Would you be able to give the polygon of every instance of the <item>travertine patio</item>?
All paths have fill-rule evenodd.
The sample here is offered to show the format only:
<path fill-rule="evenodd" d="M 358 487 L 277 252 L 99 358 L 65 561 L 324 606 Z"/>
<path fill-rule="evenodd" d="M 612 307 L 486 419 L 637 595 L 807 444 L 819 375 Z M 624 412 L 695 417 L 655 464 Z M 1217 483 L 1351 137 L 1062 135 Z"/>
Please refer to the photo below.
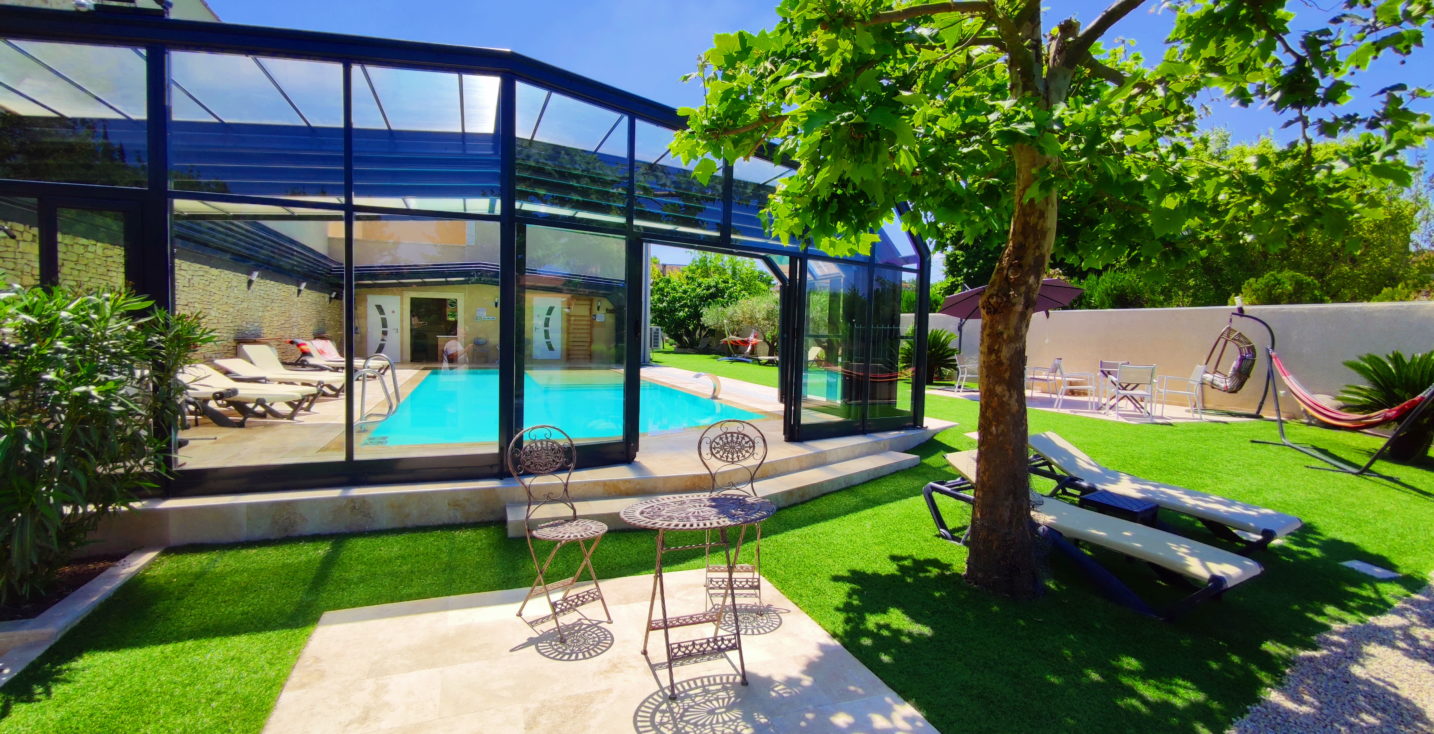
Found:
<path fill-rule="evenodd" d="M 652 576 L 632 576 L 602 582 L 614 622 L 606 623 L 597 604 L 564 617 L 573 626 L 568 645 L 561 645 L 548 623 L 533 629 L 513 614 L 525 590 L 507 590 L 329 612 L 322 616 L 286 683 L 265 729 L 272 734 L 338 732 L 642 732 L 725 733 L 934 731 L 925 719 L 775 588 L 764 585 L 765 614 L 743 617 L 748 687 L 739 685 L 735 654 L 676 667 L 678 700 L 667 699 L 665 669 L 652 666 L 640 653 Z M 704 604 L 701 570 L 666 574 L 669 599 L 697 610 Z M 689 627 L 686 639 L 710 632 L 708 627 Z M 653 639 L 653 659 L 662 660 L 660 636 Z M 530 605 L 528 616 L 542 615 Z"/>

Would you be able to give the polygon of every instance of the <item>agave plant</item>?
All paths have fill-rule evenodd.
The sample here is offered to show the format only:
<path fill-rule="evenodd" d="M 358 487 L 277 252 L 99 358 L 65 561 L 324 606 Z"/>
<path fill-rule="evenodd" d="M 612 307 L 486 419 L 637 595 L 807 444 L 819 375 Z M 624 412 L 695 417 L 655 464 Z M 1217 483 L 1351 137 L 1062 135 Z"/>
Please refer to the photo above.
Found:
<path fill-rule="evenodd" d="M 943 372 L 956 372 L 958 365 L 957 359 L 960 351 L 955 347 L 956 334 L 940 329 L 930 329 L 927 335 L 926 364 L 926 379 L 924 384 L 934 383 Z M 903 369 L 914 367 L 914 348 L 915 342 L 913 329 L 902 342 L 900 353 L 900 364 Z"/>
<path fill-rule="evenodd" d="M 1408 357 L 1398 351 L 1385 356 L 1366 354 L 1343 364 L 1369 383 L 1345 385 L 1338 398 L 1347 409 L 1360 412 L 1374 412 L 1396 406 L 1418 396 L 1434 384 L 1434 352 L 1416 353 Z M 1434 411 L 1426 410 L 1417 425 L 1406 428 L 1404 433 L 1389 445 L 1388 456 L 1397 461 L 1410 461 L 1427 454 L 1434 439 Z"/>

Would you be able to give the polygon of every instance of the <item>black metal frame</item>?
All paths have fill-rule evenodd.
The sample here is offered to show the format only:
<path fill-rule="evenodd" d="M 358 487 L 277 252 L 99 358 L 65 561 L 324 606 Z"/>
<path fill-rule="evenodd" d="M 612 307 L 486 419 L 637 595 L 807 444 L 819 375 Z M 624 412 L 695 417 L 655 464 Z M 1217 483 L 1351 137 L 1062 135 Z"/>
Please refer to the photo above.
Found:
<path fill-rule="evenodd" d="M 619 235 L 626 238 L 626 281 L 629 293 L 623 330 L 626 399 L 622 440 L 579 446 L 579 460 L 586 465 L 633 461 L 638 449 L 642 308 L 642 245 L 648 241 L 762 258 L 782 282 L 781 390 L 786 401 L 785 434 L 789 440 L 922 425 L 924 391 L 912 390 L 910 417 L 867 421 L 865 387 L 861 388 L 862 419 L 837 429 L 800 426 L 805 260 L 826 256 L 793 246 L 785 276 L 771 258 L 778 248 L 733 241 L 734 167 L 723 167 L 721 231 L 710 235 L 646 229 L 638 219 L 635 141 L 637 120 L 672 130 L 683 126 L 683 119 L 670 107 L 509 51 L 173 19 L 146 15 L 101 15 L 0 5 L 0 26 L 6 39 L 128 46 L 145 50 L 147 169 L 144 188 L 0 179 L 0 194 L 85 204 L 89 208 L 124 209 L 132 230 L 125 277 L 164 308 L 173 309 L 175 285 L 171 219 L 174 200 L 190 200 L 277 205 L 335 212 L 345 220 L 343 286 L 345 349 L 351 362 L 357 356 L 353 332 L 355 300 L 354 221 L 370 215 L 397 215 L 499 222 L 499 436 L 492 454 L 373 459 L 356 456 L 352 428 L 356 408 L 352 391 L 344 391 L 348 426 L 343 459 L 279 465 L 184 469 L 162 489 L 169 494 L 193 494 L 356 484 L 477 478 L 502 475 L 501 450 L 519 430 L 523 383 L 521 326 L 524 322 L 521 276 L 525 271 L 524 224 Z M 170 180 L 170 55 L 172 51 L 220 52 L 340 63 L 343 75 L 343 203 L 173 189 Z M 384 208 L 356 203 L 353 81 L 357 64 L 496 76 L 499 81 L 497 135 L 501 210 L 495 214 Z M 611 224 L 541 216 L 517 208 L 516 85 L 521 81 L 624 115 L 606 135 L 626 134 L 628 151 L 625 221 Z M 912 237 L 919 262 L 885 266 L 916 275 L 922 293 L 929 287 L 929 250 L 921 238 Z M 916 333 L 918 362 L 923 361 L 927 300 L 919 297 Z M 865 268 L 869 289 L 879 265 L 870 257 L 854 262 Z M 58 276 L 53 256 L 44 267 L 50 283 Z"/>
<path fill-rule="evenodd" d="M 1110 600 L 1142 615 L 1170 622 L 1184 615 L 1201 602 L 1212 599 L 1220 599 L 1229 588 L 1226 578 L 1213 575 L 1205 586 L 1196 586 L 1186 578 L 1154 564 L 1147 564 L 1163 582 L 1182 587 L 1195 587 L 1190 594 L 1163 608 L 1153 606 L 1093 557 L 1057 530 L 1031 521 L 1032 532 L 1078 566 L 1082 573 Z M 921 492 L 941 539 L 963 545 L 967 539 L 965 534 L 958 538 L 949 528 L 935 501 L 935 495 L 940 495 L 974 506 L 973 485 L 967 478 L 928 483 Z"/>

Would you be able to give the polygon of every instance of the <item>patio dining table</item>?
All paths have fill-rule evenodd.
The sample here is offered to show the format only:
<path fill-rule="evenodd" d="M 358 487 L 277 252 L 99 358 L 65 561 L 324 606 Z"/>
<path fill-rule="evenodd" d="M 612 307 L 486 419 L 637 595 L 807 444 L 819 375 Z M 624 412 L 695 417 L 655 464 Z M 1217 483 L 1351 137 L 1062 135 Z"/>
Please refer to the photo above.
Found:
<path fill-rule="evenodd" d="M 776 506 L 768 500 L 746 495 L 697 493 L 660 497 L 633 503 L 619 512 L 620 517 L 630 526 L 657 531 L 655 571 L 642 651 L 645 657 L 650 633 L 660 630 L 663 634 L 667 656 L 666 665 L 669 677 L 669 698 L 676 698 L 673 666 L 684 660 L 711 656 L 736 650 L 742 685 L 747 685 L 740 627 L 736 609 L 736 582 L 733 576 L 734 556 L 729 541 L 729 529 L 761 522 L 775 513 Z M 722 546 L 727 573 L 724 597 L 715 608 L 696 613 L 677 615 L 670 615 L 664 580 L 664 554 L 681 550 L 710 549 L 715 546 Z M 668 545 L 666 536 L 669 531 L 715 531 L 719 539 L 714 544 L 709 533 L 704 533 L 704 543 Z M 712 635 L 691 640 L 672 641 L 670 629 L 708 623 L 714 624 Z M 722 634 L 723 617 L 732 613 L 732 634 Z"/>

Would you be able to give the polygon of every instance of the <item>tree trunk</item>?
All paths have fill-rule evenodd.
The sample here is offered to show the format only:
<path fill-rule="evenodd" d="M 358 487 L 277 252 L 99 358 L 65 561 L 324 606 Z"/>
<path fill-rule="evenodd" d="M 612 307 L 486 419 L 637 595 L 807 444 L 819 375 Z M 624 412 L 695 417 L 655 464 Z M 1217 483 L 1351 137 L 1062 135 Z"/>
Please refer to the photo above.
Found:
<path fill-rule="evenodd" d="M 1028 145 L 1016 145 L 1012 151 L 1017 170 L 1014 213 L 1006 247 L 981 302 L 979 451 L 976 499 L 968 544 L 970 551 L 965 579 L 977 587 L 1015 598 L 1032 598 L 1040 590 L 1030 522 L 1029 476 L 1027 469 L 1027 421 L 1024 389 L 1026 339 L 1039 288 L 1054 241 L 1057 207 L 1054 192 L 1028 200 L 1027 195 L 1038 171 L 1054 162 Z"/>

